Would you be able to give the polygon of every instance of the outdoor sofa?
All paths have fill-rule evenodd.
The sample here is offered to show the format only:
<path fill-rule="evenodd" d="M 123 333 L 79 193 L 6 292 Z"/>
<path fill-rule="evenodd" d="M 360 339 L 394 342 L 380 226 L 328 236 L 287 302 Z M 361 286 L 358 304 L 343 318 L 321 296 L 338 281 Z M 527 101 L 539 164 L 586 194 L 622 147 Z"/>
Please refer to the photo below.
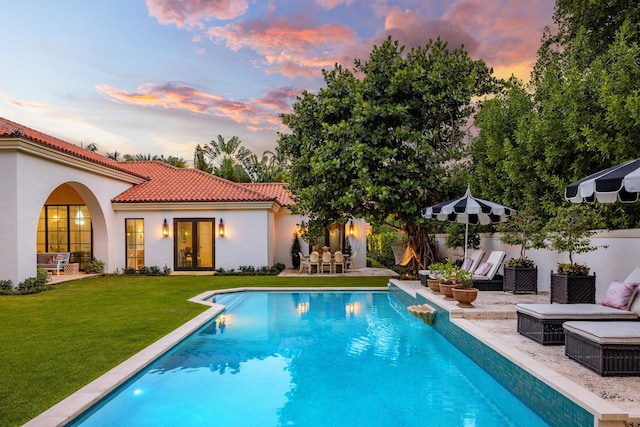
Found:
<path fill-rule="evenodd" d="M 568 321 L 620 321 L 637 320 L 640 313 L 640 297 L 634 287 L 634 292 L 629 296 L 629 300 L 625 307 L 615 308 L 611 306 L 600 304 L 517 304 L 517 331 L 521 334 L 544 345 L 565 344 L 565 332 L 562 324 Z M 623 282 L 613 282 L 610 287 L 615 285 L 640 283 L 640 268 L 636 268 Z"/>
<path fill-rule="evenodd" d="M 48 271 L 56 271 L 56 274 L 59 275 L 60 271 L 64 271 L 64 265 L 70 262 L 70 252 L 41 252 L 37 254 L 37 267 L 42 268 Z"/>

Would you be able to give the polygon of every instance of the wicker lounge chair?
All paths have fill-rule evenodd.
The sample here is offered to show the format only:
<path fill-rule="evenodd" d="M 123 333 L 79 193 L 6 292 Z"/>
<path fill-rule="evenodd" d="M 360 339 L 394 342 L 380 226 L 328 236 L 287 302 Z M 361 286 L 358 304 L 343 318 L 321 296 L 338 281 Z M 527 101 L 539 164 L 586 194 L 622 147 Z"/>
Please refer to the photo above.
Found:
<path fill-rule="evenodd" d="M 565 338 L 563 324 L 567 321 L 637 320 L 640 313 L 640 298 L 636 294 L 628 310 L 614 308 L 597 304 L 517 304 L 517 332 L 544 345 L 565 344 Z M 625 283 L 640 282 L 640 268 L 636 268 L 625 280 Z"/>
<path fill-rule="evenodd" d="M 482 291 L 503 291 L 503 276 L 496 274 L 504 261 L 507 252 L 501 251 L 492 251 L 486 261 L 489 265 L 486 271 L 480 271 L 486 264 L 484 263 L 480 264 L 475 270 L 473 277 L 473 282 L 472 286 Z"/>
<path fill-rule="evenodd" d="M 582 321 L 571 321 L 564 324 L 566 340 L 565 355 L 604 376 L 640 376 L 640 322 L 628 322 L 612 321 L 604 322 Z"/>

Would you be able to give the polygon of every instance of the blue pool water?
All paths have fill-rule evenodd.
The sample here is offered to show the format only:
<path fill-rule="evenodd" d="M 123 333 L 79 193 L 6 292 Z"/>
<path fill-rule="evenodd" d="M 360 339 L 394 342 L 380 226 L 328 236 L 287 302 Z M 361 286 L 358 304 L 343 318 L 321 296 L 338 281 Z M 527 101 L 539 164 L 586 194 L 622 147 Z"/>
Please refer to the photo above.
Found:
<path fill-rule="evenodd" d="M 250 292 L 216 295 L 216 302 L 227 305 L 226 311 L 197 331 L 70 425 L 95 426 L 191 426 L 213 425 L 234 426 L 458 426 L 466 427 L 527 426 L 548 426 L 545 422 L 433 329 L 408 313 L 405 306 L 389 293 L 383 292 Z"/>

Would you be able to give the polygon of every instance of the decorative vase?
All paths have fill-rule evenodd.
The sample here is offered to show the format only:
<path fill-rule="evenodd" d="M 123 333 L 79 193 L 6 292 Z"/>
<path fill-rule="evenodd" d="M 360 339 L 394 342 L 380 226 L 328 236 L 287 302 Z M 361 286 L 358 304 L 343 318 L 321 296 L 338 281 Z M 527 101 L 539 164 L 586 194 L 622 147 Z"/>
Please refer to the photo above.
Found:
<path fill-rule="evenodd" d="M 440 284 L 438 280 L 436 279 L 427 279 L 427 282 L 428 286 L 433 293 L 439 294 L 440 292 Z"/>
<path fill-rule="evenodd" d="M 595 273 L 592 275 L 580 276 L 552 273 L 551 272 L 550 303 L 576 304 L 578 303 L 595 304 L 595 284 L 596 278 Z"/>
<path fill-rule="evenodd" d="M 479 290 L 476 288 L 466 287 L 464 288 L 458 287 L 452 289 L 453 298 L 458 302 L 457 306 L 464 308 L 472 308 L 474 307 L 471 303 L 476 300 Z"/>
<path fill-rule="evenodd" d="M 504 291 L 510 291 L 514 293 L 518 293 L 535 292 L 537 295 L 537 267 L 532 268 L 514 267 L 510 267 L 504 266 Z"/>
<path fill-rule="evenodd" d="M 459 287 L 460 286 L 456 284 L 452 284 L 440 283 L 439 286 L 440 293 L 443 294 L 445 300 L 453 300 L 453 288 Z"/>

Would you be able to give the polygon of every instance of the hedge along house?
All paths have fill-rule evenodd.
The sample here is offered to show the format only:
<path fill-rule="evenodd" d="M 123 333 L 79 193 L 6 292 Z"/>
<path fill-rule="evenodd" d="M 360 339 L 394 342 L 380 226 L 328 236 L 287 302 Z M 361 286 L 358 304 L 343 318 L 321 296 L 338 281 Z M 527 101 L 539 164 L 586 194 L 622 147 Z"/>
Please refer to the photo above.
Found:
<path fill-rule="evenodd" d="M 36 273 L 36 252 L 71 252 L 71 262 L 82 266 L 90 258 L 104 260 L 106 272 L 146 266 L 167 267 L 177 271 L 212 271 L 219 268 L 236 269 L 240 266 L 271 266 L 277 263 L 292 267 L 290 250 L 294 233 L 298 232 L 304 217 L 293 215 L 288 208 L 293 203 L 284 183 L 235 183 L 195 169 L 181 169 L 157 161 L 119 162 L 5 119 L 0 118 L 0 222 L 0 233 L 3 243 L 0 247 L 0 280 L 10 279 L 15 285 Z M 364 266 L 366 257 L 366 224 L 361 219 L 353 222 L 353 236 L 342 226 L 331 228 L 319 246 L 330 246 L 332 250 L 343 249 L 346 244 L 359 251 L 355 265 Z M 309 246 L 302 243 L 303 253 L 308 253 Z"/>

